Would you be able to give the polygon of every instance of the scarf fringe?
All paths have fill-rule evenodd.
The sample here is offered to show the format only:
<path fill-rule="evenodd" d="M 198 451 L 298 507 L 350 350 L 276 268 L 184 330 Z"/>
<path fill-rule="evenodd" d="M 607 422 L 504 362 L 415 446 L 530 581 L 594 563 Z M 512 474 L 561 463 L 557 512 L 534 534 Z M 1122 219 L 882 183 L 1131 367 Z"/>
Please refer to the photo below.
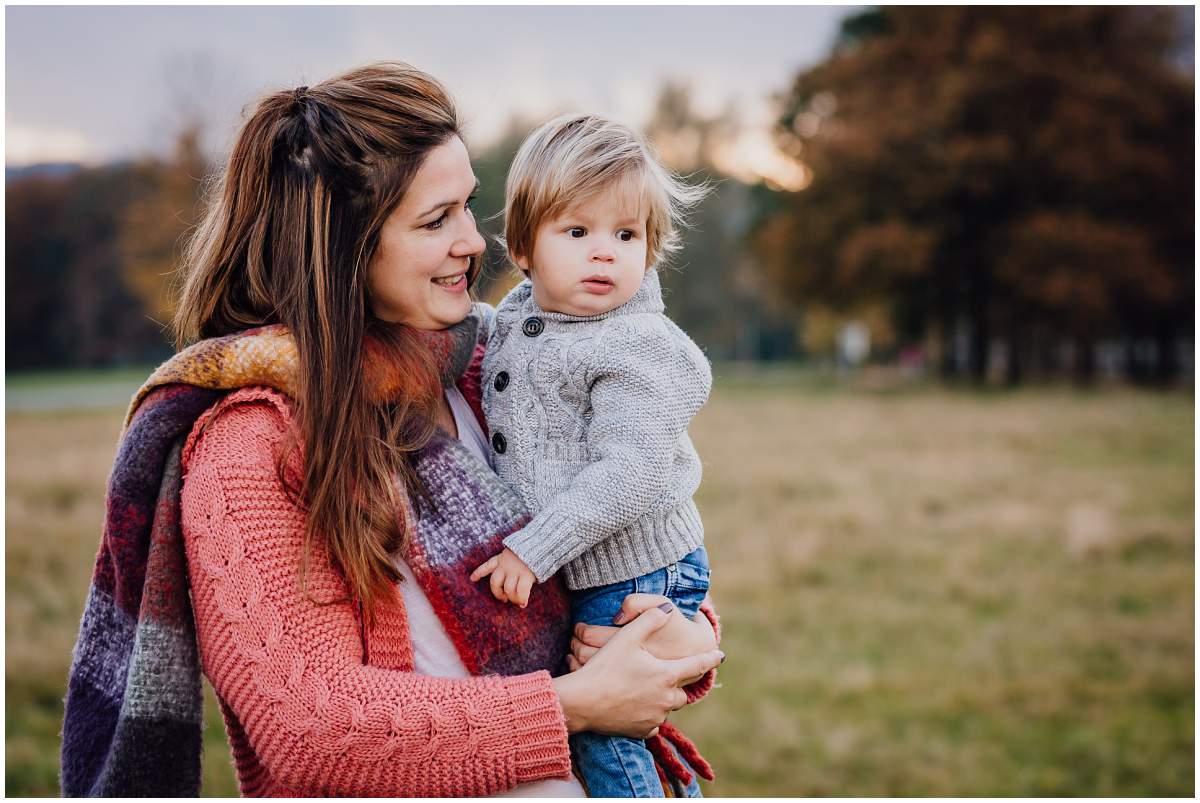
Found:
<path fill-rule="evenodd" d="M 694 744 L 676 726 L 669 722 L 665 722 L 660 726 L 658 734 L 646 742 L 648 748 L 656 760 L 660 776 L 667 785 L 666 773 L 685 784 L 690 784 L 694 777 L 688 765 L 704 780 L 712 782 L 715 776 L 710 764 L 703 758 Z"/>

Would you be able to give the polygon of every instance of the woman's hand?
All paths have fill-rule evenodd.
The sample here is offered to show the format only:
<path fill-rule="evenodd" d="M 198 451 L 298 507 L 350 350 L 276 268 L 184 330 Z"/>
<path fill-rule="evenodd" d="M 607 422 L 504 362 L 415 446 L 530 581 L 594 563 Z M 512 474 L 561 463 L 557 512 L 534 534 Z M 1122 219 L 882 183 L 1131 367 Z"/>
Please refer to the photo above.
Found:
<path fill-rule="evenodd" d="M 667 660 L 677 659 L 717 649 L 715 632 L 709 619 L 701 613 L 693 619 L 687 619 L 677 608 L 673 608 L 666 625 L 655 632 L 645 643 L 645 647 L 656 657 Z M 572 673 L 583 666 L 622 628 L 578 623 L 575 627 L 567 661 Z M 645 611 L 670 601 L 662 595 L 636 593 L 626 595 L 620 611 L 614 621 L 618 624 L 630 621 Z M 690 684 L 704 675 L 702 674 L 685 680 L 684 685 Z"/>
<path fill-rule="evenodd" d="M 609 638 L 604 646 L 590 655 L 586 665 L 571 673 L 554 679 L 566 719 L 569 732 L 589 731 L 645 739 L 654 735 L 668 714 L 686 705 L 687 697 L 681 687 L 691 678 L 701 676 L 717 666 L 725 657 L 720 651 L 712 650 L 673 660 L 662 660 L 651 654 L 647 646 L 652 637 L 663 629 L 677 611 L 670 615 L 651 607 Z"/>

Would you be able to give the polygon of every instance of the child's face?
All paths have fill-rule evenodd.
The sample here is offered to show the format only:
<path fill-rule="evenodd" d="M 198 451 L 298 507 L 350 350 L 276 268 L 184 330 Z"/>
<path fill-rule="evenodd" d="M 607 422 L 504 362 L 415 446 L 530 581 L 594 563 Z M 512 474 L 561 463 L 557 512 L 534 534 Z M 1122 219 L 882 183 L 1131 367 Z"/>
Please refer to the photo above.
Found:
<path fill-rule="evenodd" d="M 581 316 L 602 314 L 624 304 L 637 292 L 645 276 L 647 251 L 645 214 L 638 211 L 637 197 L 630 198 L 617 187 L 586 199 L 557 217 L 543 222 L 536 232 L 532 256 L 518 260 L 519 267 L 528 271 L 532 282 L 534 299 L 543 310 Z"/>

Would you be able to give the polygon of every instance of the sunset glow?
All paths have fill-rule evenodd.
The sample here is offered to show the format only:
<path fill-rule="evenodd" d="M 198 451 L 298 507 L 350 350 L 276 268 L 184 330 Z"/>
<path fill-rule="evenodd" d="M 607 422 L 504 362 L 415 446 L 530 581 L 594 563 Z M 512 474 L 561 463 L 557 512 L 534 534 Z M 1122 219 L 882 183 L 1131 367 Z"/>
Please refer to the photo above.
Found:
<path fill-rule="evenodd" d="M 763 182 L 772 189 L 791 192 L 801 191 L 811 183 L 812 173 L 807 166 L 785 155 L 775 146 L 766 130 L 745 130 L 731 141 L 717 146 L 714 150 L 713 159 L 718 169 L 740 180 L 750 183 Z"/>

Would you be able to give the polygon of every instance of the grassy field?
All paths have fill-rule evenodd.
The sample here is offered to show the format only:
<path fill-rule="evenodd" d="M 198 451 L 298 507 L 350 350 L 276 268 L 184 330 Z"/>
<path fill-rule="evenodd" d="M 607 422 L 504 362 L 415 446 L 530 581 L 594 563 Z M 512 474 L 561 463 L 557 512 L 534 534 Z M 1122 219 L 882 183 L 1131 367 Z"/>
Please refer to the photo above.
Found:
<path fill-rule="evenodd" d="M 888 393 L 865 393 L 772 375 L 718 369 L 717 391 L 691 429 L 707 472 L 698 498 L 706 523 L 716 601 L 725 627 L 723 683 L 706 701 L 677 715 L 718 771 L 708 795 L 1192 796 L 1194 789 L 1194 566 L 1193 401 L 1191 394 L 1041 390 L 980 394 L 927 388 Z M 66 672 L 98 539 L 104 487 L 122 411 L 10 412 L 7 417 L 6 793 L 10 795 L 56 795 L 58 739 Z M 223 734 L 209 693 L 204 794 L 236 794 Z"/>

